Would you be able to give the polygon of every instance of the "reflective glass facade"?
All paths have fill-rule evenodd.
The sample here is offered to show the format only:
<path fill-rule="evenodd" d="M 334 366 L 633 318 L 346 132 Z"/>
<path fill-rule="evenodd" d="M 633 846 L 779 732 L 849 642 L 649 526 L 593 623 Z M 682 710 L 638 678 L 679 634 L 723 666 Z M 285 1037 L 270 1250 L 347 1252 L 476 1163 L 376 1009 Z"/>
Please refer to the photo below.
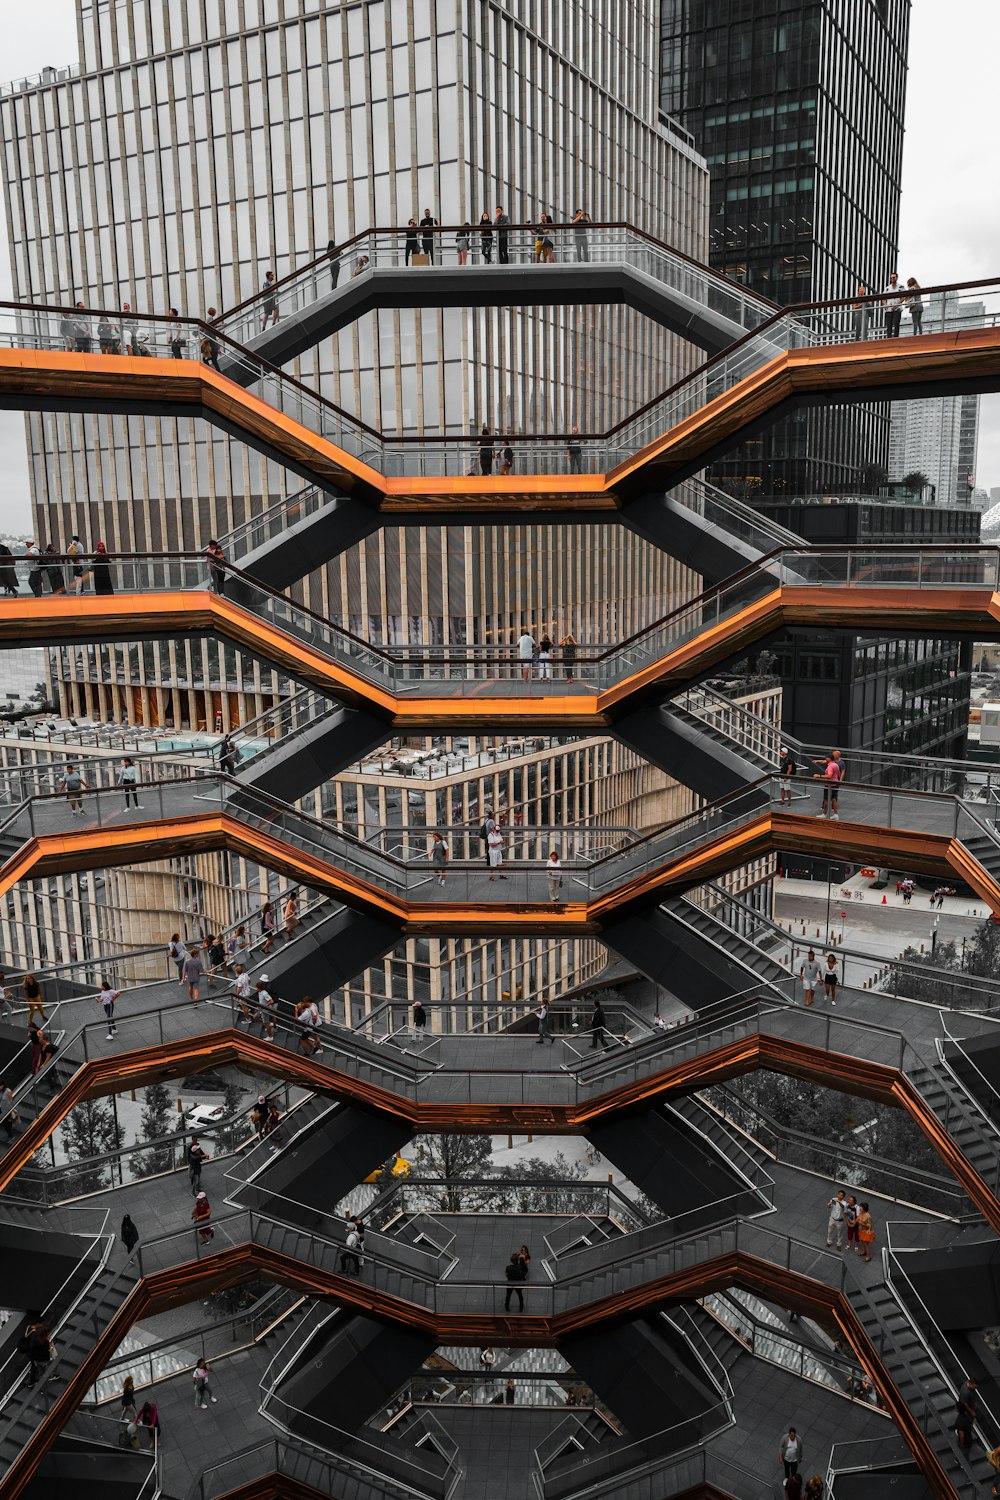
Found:
<path fill-rule="evenodd" d="M 692 133 L 706 157 L 711 177 L 710 262 L 780 304 L 805 303 L 848 296 L 862 283 L 873 292 L 882 288 L 896 264 L 910 0 L 663 0 L 661 11 L 662 107 Z M 718 468 L 723 475 L 760 476 L 765 493 L 849 489 L 866 463 L 885 463 L 889 428 L 883 411 L 803 412 L 759 438 Z"/>

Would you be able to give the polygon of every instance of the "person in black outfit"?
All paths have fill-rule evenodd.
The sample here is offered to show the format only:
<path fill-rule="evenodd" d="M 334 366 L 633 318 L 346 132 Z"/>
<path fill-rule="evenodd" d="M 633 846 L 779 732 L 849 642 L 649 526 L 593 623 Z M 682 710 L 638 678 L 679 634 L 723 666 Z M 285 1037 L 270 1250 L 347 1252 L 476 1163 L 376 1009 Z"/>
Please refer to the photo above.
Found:
<path fill-rule="evenodd" d="M 524 1311 L 524 1299 L 520 1284 L 526 1279 L 526 1266 L 516 1251 L 511 1256 L 505 1270 L 506 1279 L 508 1284 L 506 1294 L 504 1308 L 505 1312 L 510 1311 L 512 1295 L 517 1295 L 520 1313 Z"/>
<path fill-rule="evenodd" d="M 487 425 L 482 425 L 479 441 L 479 458 L 481 475 L 490 476 L 493 468 L 494 450 L 493 440 Z"/>
<path fill-rule="evenodd" d="M 334 239 L 331 238 L 328 242 L 327 249 L 327 255 L 331 263 L 331 285 L 332 289 L 336 289 L 339 280 L 340 270 L 340 257 L 338 253 Z"/>
<path fill-rule="evenodd" d="M 16 595 L 18 591 L 18 578 L 13 554 L 11 550 L 6 544 L 0 543 L 0 586 L 7 595 Z"/>
<path fill-rule="evenodd" d="M 500 264 L 509 264 L 509 225 L 510 221 L 502 206 L 498 206 L 496 213 L 495 224 L 497 231 L 498 260 Z"/>
<path fill-rule="evenodd" d="M 493 237 L 492 222 L 487 211 L 483 211 L 480 219 L 481 233 L 481 246 L 484 264 L 492 264 Z"/>
<path fill-rule="evenodd" d="M 120 1233 L 120 1238 L 126 1249 L 127 1254 L 131 1255 L 140 1237 L 139 1232 L 128 1214 L 125 1214 L 122 1219 Z"/>
<path fill-rule="evenodd" d="M 408 225 L 405 240 L 405 266 L 410 265 L 412 255 L 418 252 L 418 241 L 416 220 L 411 216 L 408 220 Z"/>
<path fill-rule="evenodd" d="M 594 1009 L 590 1022 L 590 1026 L 592 1038 L 591 1049 L 593 1050 L 600 1046 L 607 1049 L 608 1043 L 606 1032 L 606 1017 L 599 1000 L 594 999 Z"/>
<path fill-rule="evenodd" d="M 20 1351 L 28 1356 L 30 1363 L 28 1382 L 30 1386 L 36 1385 L 44 1368 L 52 1360 L 51 1336 L 48 1326 L 39 1318 L 30 1323 L 22 1336 L 19 1346 Z"/>
<path fill-rule="evenodd" d="M 425 208 L 424 215 L 420 221 L 420 225 L 422 232 L 422 250 L 428 255 L 430 264 L 434 264 L 434 230 L 437 224 L 429 209 Z"/>

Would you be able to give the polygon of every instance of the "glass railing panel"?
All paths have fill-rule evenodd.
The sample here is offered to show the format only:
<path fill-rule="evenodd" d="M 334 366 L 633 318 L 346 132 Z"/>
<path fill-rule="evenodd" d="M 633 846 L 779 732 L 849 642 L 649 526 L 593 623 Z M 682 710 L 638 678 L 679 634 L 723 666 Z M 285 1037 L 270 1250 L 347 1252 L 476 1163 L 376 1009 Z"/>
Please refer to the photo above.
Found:
<path fill-rule="evenodd" d="M 556 263 L 622 265 L 657 281 L 669 289 L 733 322 L 735 328 L 752 328 L 772 317 L 775 309 L 746 288 L 717 275 L 624 226 L 589 226 L 581 232 L 569 224 L 551 227 Z M 380 270 L 410 269 L 420 275 L 423 267 L 409 265 L 411 252 L 425 243 L 419 227 L 408 236 L 405 226 L 394 230 L 374 230 L 314 261 L 276 284 L 273 292 L 218 320 L 218 327 L 237 343 L 249 344 L 265 331 L 265 312 L 268 323 L 288 318 Z M 490 225 L 486 244 L 479 224 L 437 228 L 431 235 L 434 265 L 461 269 L 458 252 L 467 245 L 469 265 L 485 264 L 488 245 L 492 265 L 527 266 L 536 262 L 535 228 L 513 225 L 504 230 L 504 262 L 499 261 L 500 234 Z"/>

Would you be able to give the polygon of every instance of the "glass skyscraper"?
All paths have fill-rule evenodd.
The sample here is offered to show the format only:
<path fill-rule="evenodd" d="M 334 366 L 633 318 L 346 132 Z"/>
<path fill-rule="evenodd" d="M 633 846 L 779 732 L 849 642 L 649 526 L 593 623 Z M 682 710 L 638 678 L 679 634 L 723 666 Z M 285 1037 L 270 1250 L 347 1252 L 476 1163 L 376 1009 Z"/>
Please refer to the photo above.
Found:
<path fill-rule="evenodd" d="M 661 11 L 661 106 L 691 132 L 711 171 L 709 250 L 711 264 L 782 305 L 847 298 L 861 285 L 876 293 L 896 266 L 910 0 L 663 0 Z M 719 475 L 754 479 L 764 494 L 852 489 L 866 467 L 886 463 L 889 424 L 885 412 L 867 409 L 803 411 L 754 440 L 719 466 Z"/>

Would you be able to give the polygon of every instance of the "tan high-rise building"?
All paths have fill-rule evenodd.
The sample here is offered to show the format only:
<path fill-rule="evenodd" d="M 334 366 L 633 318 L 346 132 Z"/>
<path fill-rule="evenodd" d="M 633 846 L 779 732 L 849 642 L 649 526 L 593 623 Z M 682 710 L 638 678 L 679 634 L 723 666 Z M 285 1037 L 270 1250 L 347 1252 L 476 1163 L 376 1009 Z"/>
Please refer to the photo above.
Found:
<path fill-rule="evenodd" d="M 707 171 L 687 136 L 659 113 L 656 14 L 639 0 L 545 0 L 524 4 L 374 0 L 351 6 L 308 0 L 79 0 L 79 64 L 9 87 L 0 98 L 15 295 L 26 300 L 200 314 L 247 298 L 271 268 L 280 276 L 357 231 L 431 213 L 442 223 L 473 223 L 502 203 L 514 222 L 567 218 L 582 204 L 596 221 L 630 221 L 693 257 L 705 258 Z M 702 357 L 690 345 L 623 307 L 481 308 L 372 313 L 306 354 L 294 371 L 339 405 L 390 434 L 467 433 L 484 422 L 513 431 L 603 430 L 669 385 Z M 509 642 L 524 622 L 594 643 L 616 641 L 699 591 L 697 577 L 619 526 L 386 529 L 310 575 L 296 591 L 310 605 L 369 638 L 390 643 Z M 298 477 L 195 420 L 34 413 L 26 417 L 36 529 L 41 538 L 103 540 L 114 552 L 196 549 L 302 485 Z M 51 673 L 63 710 L 120 722 L 227 730 L 287 695 L 290 685 L 226 645 L 178 641 L 53 652 Z M 612 741 L 533 750 L 521 759 L 524 778 L 548 779 L 548 793 L 523 796 L 524 815 L 637 826 L 690 808 L 692 796 Z M 304 805 L 371 831 L 375 797 L 363 773 L 316 792 Z M 196 863 L 209 891 L 238 892 L 248 909 L 267 886 L 266 872 L 207 855 Z M 545 945 L 544 973 L 531 979 L 557 990 L 600 967 L 598 945 Z M 475 822 L 493 782 L 474 769 L 460 773 L 440 812 Z M 427 962 L 445 990 L 477 965 L 467 946 L 432 942 Z M 429 812 L 380 778 L 380 817 L 409 826 Z M 493 967 L 516 971 L 537 958 L 530 945 L 510 941 Z M 417 957 L 411 945 L 391 979 L 410 988 Z"/>

